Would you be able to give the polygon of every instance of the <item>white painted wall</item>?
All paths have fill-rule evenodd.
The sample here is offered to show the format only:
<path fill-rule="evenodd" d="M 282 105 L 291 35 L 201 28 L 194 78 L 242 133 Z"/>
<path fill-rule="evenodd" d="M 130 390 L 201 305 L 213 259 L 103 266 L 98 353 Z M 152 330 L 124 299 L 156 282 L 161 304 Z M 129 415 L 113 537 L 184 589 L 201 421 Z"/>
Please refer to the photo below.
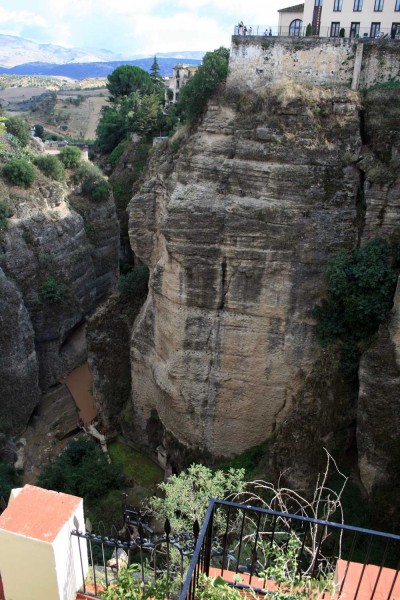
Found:
<path fill-rule="evenodd" d="M 374 11 L 375 4 L 375 0 L 363 0 L 361 11 L 354 11 L 354 0 L 342 0 L 342 11 L 334 11 L 334 0 L 323 0 L 321 20 L 320 36 L 325 37 L 330 35 L 331 22 L 340 22 L 340 27 L 345 27 L 347 37 L 350 32 L 350 27 L 352 22 L 360 22 L 360 38 L 365 33 L 369 35 L 372 22 L 380 22 L 382 32 L 390 34 L 393 23 L 400 23 L 400 11 L 395 11 L 396 4 L 395 0 L 384 0 L 383 11 Z M 306 27 L 308 23 L 312 23 L 315 0 L 305 0 L 305 4 L 303 16 L 303 25 Z"/>

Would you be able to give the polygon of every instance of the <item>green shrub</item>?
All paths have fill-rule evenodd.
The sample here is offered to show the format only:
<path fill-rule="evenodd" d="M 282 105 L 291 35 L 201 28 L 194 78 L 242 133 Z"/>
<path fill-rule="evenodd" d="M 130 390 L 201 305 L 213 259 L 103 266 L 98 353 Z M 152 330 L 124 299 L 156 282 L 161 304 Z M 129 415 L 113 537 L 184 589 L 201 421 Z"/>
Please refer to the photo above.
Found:
<path fill-rule="evenodd" d="M 327 297 L 320 306 L 315 306 L 314 315 L 317 320 L 317 332 L 321 345 L 325 346 L 340 341 L 342 345 L 342 366 L 347 374 L 354 374 L 357 368 L 360 353 L 381 324 L 388 318 L 393 302 L 393 297 L 397 280 L 397 273 L 389 265 L 391 251 L 387 242 L 379 238 L 375 238 L 362 247 L 350 252 L 342 252 L 331 260 L 325 272 L 325 278 L 327 282 Z"/>
<path fill-rule="evenodd" d="M 191 531 L 195 518 L 201 523 L 205 516 L 210 498 L 225 499 L 229 494 L 241 492 L 244 488 L 244 469 L 230 469 L 226 472 L 219 470 L 214 471 L 202 465 L 192 464 L 187 471 L 177 475 L 173 475 L 165 482 L 157 485 L 164 497 L 152 497 L 149 502 L 149 506 L 154 512 L 157 518 L 161 521 L 168 517 L 173 531 Z M 177 513 L 177 507 L 179 507 L 179 513 Z"/>
<path fill-rule="evenodd" d="M 9 117 L 5 124 L 8 133 L 12 134 L 19 141 L 22 146 L 26 146 L 31 138 L 31 130 L 29 124 L 25 121 L 19 117 Z"/>
<path fill-rule="evenodd" d="M 47 304 L 54 304 L 63 302 L 65 299 L 65 294 L 67 289 L 66 285 L 57 281 L 53 276 L 49 276 L 42 284 L 39 291 L 39 294 L 42 301 Z"/>
<path fill-rule="evenodd" d="M 10 215 L 10 212 L 8 204 L 3 200 L 0 200 L 0 230 L 2 229 L 6 229 L 8 225 L 8 219 Z"/>
<path fill-rule="evenodd" d="M 37 167 L 46 175 L 57 181 L 63 181 L 65 177 L 65 172 L 63 163 L 55 156 L 51 155 L 37 156 L 34 161 Z"/>
<path fill-rule="evenodd" d="M 111 153 L 109 158 L 112 166 L 115 167 L 125 150 L 127 145 L 127 140 L 122 140 L 114 149 Z"/>
<path fill-rule="evenodd" d="M 38 485 L 44 488 L 79 496 L 90 502 L 107 494 L 112 489 L 118 489 L 122 487 L 124 480 L 119 467 L 108 463 L 107 457 L 92 439 L 81 438 L 70 443 L 53 462 L 49 462 L 42 469 L 38 479 Z"/>
<path fill-rule="evenodd" d="M 88 162 L 82 162 L 78 169 L 75 173 L 74 178 L 75 182 L 81 183 L 82 193 L 98 201 L 106 200 L 110 194 L 111 188 L 109 184 L 104 177 L 100 169 L 92 163 Z"/>
<path fill-rule="evenodd" d="M 138 565 L 132 565 L 128 568 L 119 570 L 117 581 L 108 587 L 101 595 L 102 600 L 143 600 L 147 599 L 158 600 L 164 600 L 170 597 L 171 582 L 168 582 L 166 576 L 158 577 L 153 583 L 150 576 L 146 579 L 150 580 L 145 583 L 141 581 L 140 573 Z"/>
<path fill-rule="evenodd" d="M 79 166 L 81 162 L 81 153 L 78 147 L 72 146 L 66 146 L 62 148 L 59 154 L 59 158 L 63 164 L 67 168 L 75 168 Z"/>
<path fill-rule="evenodd" d="M 311 23 L 309 23 L 306 28 L 306 37 L 308 37 L 312 36 L 313 31 Z"/>
<path fill-rule="evenodd" d="M 35 132 L 35 136 L 43 140 L 44 138 L 44 127 L 40 124 L 36 124 L 34 127 Z"/>
<path fill-rule="evenodd" d="M 24 159 L 20 158 L 13 158 L 7 162 L 3 169 L 3 173 L 6 178 L 12 183 L 21 187 L 28 188 L 32 185 L 35 179 L 35 170 L 32 164 L 28 161 Z"/>
<path fill-rule="evenodd" d="M 149 269 L 145 266 L 139 266 L 132 269 L 125 273 L 120 275 L 119 284 L 119 289 L 122 294 L 126 296 L 136 296 L 144 292 L 147 288 L 149 276 Z"/>

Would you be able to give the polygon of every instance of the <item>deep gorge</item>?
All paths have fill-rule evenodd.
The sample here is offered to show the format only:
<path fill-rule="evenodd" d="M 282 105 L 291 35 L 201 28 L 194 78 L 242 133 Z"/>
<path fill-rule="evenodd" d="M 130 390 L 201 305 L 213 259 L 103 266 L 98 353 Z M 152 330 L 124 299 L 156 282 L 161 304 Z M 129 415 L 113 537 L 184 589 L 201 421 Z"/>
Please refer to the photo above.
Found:
<path fill-rule="evenodd" d="M 270 466 L 298 490 L 309 487 L 324 459 L 323 446 L 340 460 L 351 460 L 370 499 L 387 499 L 387 489 L 398 490 L 399 362 L 398 295 L 390 318 L 362 357 L 357 380 L 349 382 L 341 371 L 338 347 L 321 348 L 316 335 L 313 308 L 325 294 L 323 273 L 329 260 L 341 250 L 350 250 L 378 236 L 388 241 L 395 255 L 399 242 L 399 90 L 382 89 L 364 95 L 342 88 L 312 87 L 284 81 L 252 92 L 221 90 L 212 100 L 202 121 L 195 129 L 181 128 L 170 142 L 153 150 L 140 182 L 135 183 L 129 208 L 129 240 L 136 259 L 150 268 L 149 292 L 129 300 L 116 292 L 119 253 L 118 224 L 112 199 L 95 203 L 42 177 L 32 191 L 20 191 L 1 183 L 1 191 L 13 211 L 7 230 L 1 232 L 1 290 L 2 340 L 0 421 L 6 437 L 21 434 L 41 396 L 88 356 L 94 379 L 93 389 L 106 431 L 119 431 L 128 442 L 146 451 L 174 472 L 201 458 L 212 464 L 270 439 Z M 57 305 L 45 304 L 39 290 L 50 274 L 68 287 L 66 301 Z M 118 168 L 123 172 L 127 159 L 130 148 Z M 83 332 L 87 328 L 88 351 Z"/>

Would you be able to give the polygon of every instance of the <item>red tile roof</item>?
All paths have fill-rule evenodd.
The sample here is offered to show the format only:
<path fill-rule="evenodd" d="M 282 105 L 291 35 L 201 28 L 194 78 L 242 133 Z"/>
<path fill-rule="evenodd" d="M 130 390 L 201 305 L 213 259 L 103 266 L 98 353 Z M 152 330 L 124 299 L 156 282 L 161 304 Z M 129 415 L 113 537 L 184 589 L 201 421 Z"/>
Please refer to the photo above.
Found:
<path fill-rule="evenodd" d="M 26 485 L 4 511 L 0 517 L 0 529 L 34 539 L 52 543 L 64 525 L 82 502 L 81 498 L 29 485 Z"/>

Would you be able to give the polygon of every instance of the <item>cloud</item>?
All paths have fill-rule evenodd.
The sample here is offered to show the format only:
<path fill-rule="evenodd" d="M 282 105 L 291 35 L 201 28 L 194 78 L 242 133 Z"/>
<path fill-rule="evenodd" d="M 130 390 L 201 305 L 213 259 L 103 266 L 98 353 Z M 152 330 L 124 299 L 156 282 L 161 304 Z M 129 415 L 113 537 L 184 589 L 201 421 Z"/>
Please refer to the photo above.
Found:
<path fill-rule="evenodd" d="M 11 30 L 22 36 L 36 31 L 35 41 L 80 47 L 104 48 L 123 54 L 148 54 L 187 50 L 212 50 L 222 45 L 229 46 L 234 25 L 241 19 L 248 25 L 264 27 L 276 24 L 278 19 L 277 9 L 293 4 L 293 0 L 268 0 L 268 4 L 256 0 L 212 0 L 35 0 L 33 12 L 31 0 L 13 0 L 13 10 L 0 9 L 0 31 Z"/>

